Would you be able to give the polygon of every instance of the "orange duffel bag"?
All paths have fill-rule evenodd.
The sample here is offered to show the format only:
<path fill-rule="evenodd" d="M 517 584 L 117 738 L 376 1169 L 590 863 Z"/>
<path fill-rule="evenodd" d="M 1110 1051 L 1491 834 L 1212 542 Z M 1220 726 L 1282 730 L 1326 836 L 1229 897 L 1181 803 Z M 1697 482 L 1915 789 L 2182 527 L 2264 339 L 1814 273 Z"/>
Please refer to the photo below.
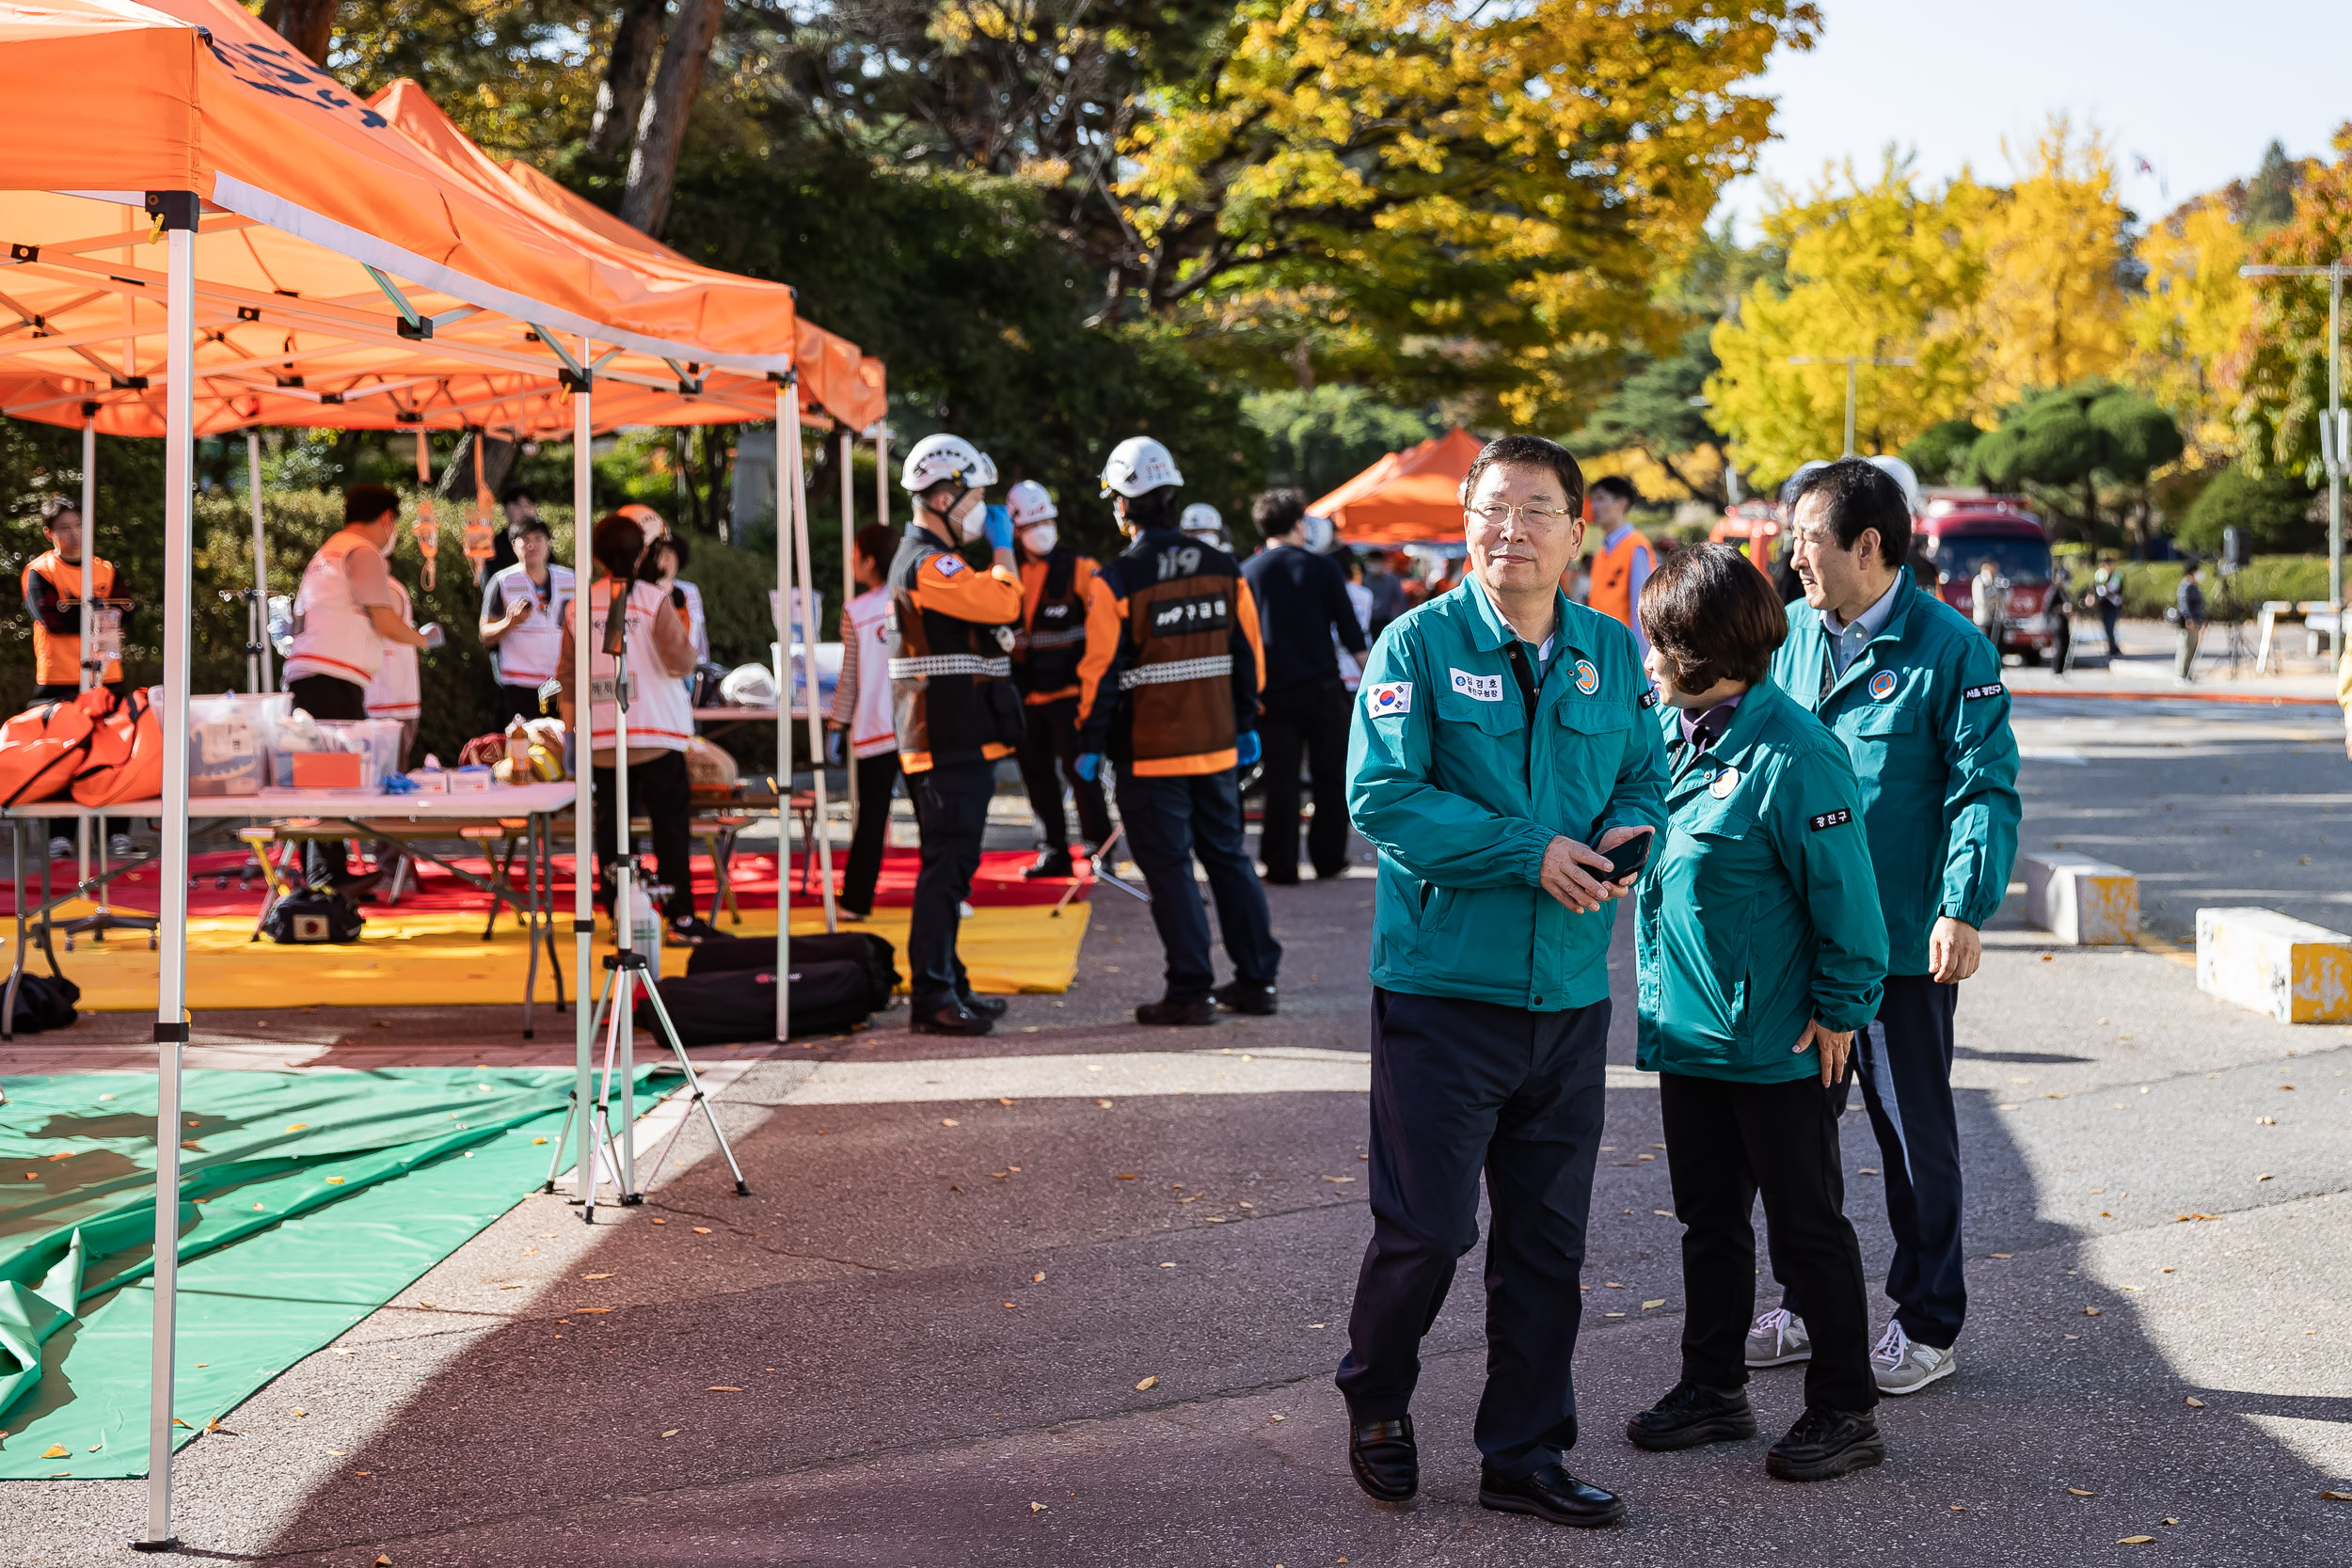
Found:
<path fill-rule="evenodd" d="M 39 705 L 0 723 L 0 808 L 49 800 L 64 792 L 86 764 L 94 737 L 92 719 L 78 701 L 58 701 Z"/>
<path fill-rule="evenodd" d="M 73 778 L 72 796 L 83 806 L 99 807 L 159 797 L 163 784 L 163 738 L 159 714 L 152 704 L 151 689 L 134 688 L 126 698 L 117 700 L 99 688 L 84 695 L 83 702 L 98 709 L 96 699 L 104 698 L 107 705 L 92 715 L 95 721 L 87 759 Z"/>

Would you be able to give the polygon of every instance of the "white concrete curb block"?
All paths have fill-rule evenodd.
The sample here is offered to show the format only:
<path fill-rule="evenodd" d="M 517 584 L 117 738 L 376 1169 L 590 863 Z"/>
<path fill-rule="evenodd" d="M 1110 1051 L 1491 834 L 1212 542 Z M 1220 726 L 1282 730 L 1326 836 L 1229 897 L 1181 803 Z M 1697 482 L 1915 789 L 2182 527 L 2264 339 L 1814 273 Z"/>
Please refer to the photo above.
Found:
<path fill-rule="evenodd" d="M 2026 887 L 2025 914 L 2032 923 L 2054 933 L 2061 944 L 2088 946 L 2131 945 L 2137 937 L 2139 904 L 2136 875 L 2128 870 L 2078 854 L 2056 851 L 2022 857 Z"/>
<path fill-rule="evenodd" d="M 2201 908 L 2197 914 L 2197 984 L 2201 990 L 2289 1023 L 2352 1022 L 2352 937 L 2262 908 Z"/>

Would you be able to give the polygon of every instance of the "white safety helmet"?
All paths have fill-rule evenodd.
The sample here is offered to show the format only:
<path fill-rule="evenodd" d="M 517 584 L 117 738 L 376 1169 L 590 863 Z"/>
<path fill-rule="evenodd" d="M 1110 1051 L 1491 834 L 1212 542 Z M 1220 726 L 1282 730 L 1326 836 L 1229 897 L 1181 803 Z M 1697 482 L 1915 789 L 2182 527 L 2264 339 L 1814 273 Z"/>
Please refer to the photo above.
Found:
<path fill-rule="evenodd" d="M 1180 515 L 1179 531 L 1190 536 L 1213 543 L 1221 543 L 1224 537 L 1221 515 L 1216 508 L 1207 502 L 1195 502 L 1186 506 Z"/>
<path fill-rule="evenodd" d="M 969 442 L 953 435 L 938 434 L 924 438 L 908 451 L 902 467 L 901 488 L 911 493 L 920 493 L 942 482 L 952 482 L 967 489 L 984 487 L 996 482 L 997 472 L 992 460 Z"/>
<path fill-rule="evenodd" d="M 1160 488 L 1181 485 L 1184 481 L 1172 456 L 1164 445 L 1152 437 L 1137 436 L 1121 441 L 1110 454 L 1100 480 L 1104 496 L 1115 494 L 1132 499 Z"/>
<path fill-rule="evenodd" d="M 1904 493 L 1908 510 L 1915 517 L 1923 512 L 1922 491 L 1915 470 L 1901 458 L 1890 455 L 1875 455 L 1866 459 L 1868 463 L 1893 478 Z"/>
<path fill-rule="evenodd" d="M 1784 504 L 1792 504 L 1792 499 L 1797 486 L 1814 472 L 1829 466 L 1826 460 L 1808 460 L 1798 467 L 1781 487 L 1780 495 Z"/>
<path fill-rule="evenodd" d="M 1007 494 L 1006 501 L 1014 528 L 1019 529 L 1057 517 L 1057 507 L 1051 495 L 1041 483 L 1031 480 L 1025 480 L 1012 485 Z"/>

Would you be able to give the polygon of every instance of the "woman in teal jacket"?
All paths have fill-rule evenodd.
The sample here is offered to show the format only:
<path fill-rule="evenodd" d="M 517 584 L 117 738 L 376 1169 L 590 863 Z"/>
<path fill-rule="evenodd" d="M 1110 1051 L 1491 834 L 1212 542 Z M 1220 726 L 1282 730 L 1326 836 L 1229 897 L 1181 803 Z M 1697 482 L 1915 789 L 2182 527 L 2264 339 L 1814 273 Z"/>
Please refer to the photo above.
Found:
<path fill-rule="evenodd" d="M 1768 1472 L 1786 1480 L 1824 1480 L 1883 1460 L 1868 1353 L 1867 1307 L 1858 1242 L 1844 1214 L 1836 1111 L 1854 1032 L 1877 1012 L 1889 946 L 1863 824 L 1859 785 L 1846 748 L 1827 728 L 1764 678 L 1787 621 L 1765 578 L 1728 546 L 1709 544 L 1671 556 L 1645 585 L 1640 603 L 1669 752 L 1668 827 L 1637 890 L 1638 1068 L 1657 1072 L 1677 1214 L 1682 1222 L 1686 1305 L 1681 1379 L 1661 1402 L 1628 1423 L 1632 1442 L 1661 1451 L 1754 1435 L 1757 1425 L 1745 1395 L 1744 1338 L 1754 1306 L 1756 1257 L 1750 1212 L 1760 1191 L 1781 1265 L 1803 1275 L 1813 1340 L 1804 1414 L 1767 1455 Z"/>

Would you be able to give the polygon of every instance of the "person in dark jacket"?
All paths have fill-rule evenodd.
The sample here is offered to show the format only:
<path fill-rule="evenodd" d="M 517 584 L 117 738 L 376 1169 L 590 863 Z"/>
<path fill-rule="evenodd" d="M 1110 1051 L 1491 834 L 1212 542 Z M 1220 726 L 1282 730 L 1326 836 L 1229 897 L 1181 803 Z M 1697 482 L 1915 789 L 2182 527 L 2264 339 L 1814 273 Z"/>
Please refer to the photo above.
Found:
<path fill-rule="evenodd" d="M 2177 683 L 2187 684 L 2195 679 L 2195 666 L 2208 615 L 2206 598 L 2200 581 L 2201 566 L 2192 560 L 2186 565 L 2177 589 L 2173 618 L 2178 631 L 2175 675 Z"/>
<path fill-rule="evenodd" d="M 1298 881 L 1299 771 L 1302 752 L 1310 774 L 1315 813 L 1309 833 L 1309 853 L 1318 877 L 1334 878 L 1344 869 L 1348 829 L 1343 802 L 1349 705 L 1333 641 L 1361 660 L 1369 650 L 1365 632 L 1347 595 L 1345 576 L 1333 559 L 1309 546 L 1315 520 L 1306 516 L 1304 494 L 1286 488 L 1267 491 L 1253 502 L 1252 517 L 1268 546 L 1241 567 L 1258 605 L 1266 661 L 1266 680 L 1259 726 L 1263 745 L 1264 806 L 1260 844 L 1264 882 L 1287 886 Z"/>

